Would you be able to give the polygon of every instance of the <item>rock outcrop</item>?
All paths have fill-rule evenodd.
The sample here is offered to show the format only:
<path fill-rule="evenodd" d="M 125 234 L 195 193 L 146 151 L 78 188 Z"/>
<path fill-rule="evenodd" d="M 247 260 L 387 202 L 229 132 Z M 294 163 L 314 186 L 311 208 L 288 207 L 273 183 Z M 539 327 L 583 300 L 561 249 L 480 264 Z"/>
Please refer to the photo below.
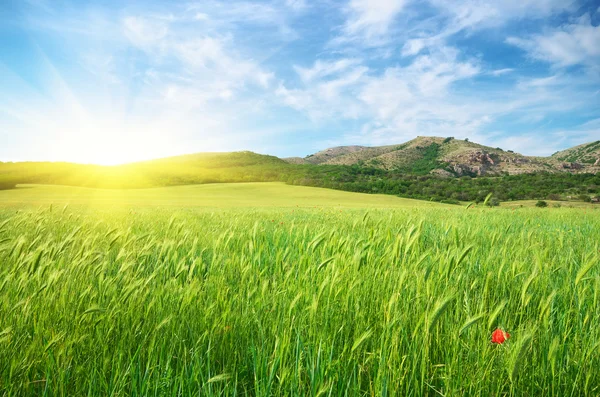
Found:
<path fill-rule="evenodd" d="M 446 170 L 442 169 L 435 169 L 431 171 L 430 174 L 435 175 L 439 177 L 447 178 L 454 177 L 454 174 Z"/>
<path fill-rule="evenodd" d="M 530 163 L 530 159 L 529 159 L 525 157 L 516 157 L 510 158 L 511 157 L 507 158 L 507 162 L 510 163 L 521 165 L 522 164 L 526 164 Z"/>
<path fill-rule="evenodd" d="M 484 165 L 494 165 L 495 163 L 492 157 L 487 152 L 483 151 L 478 151 L 471 153 L 469 157 L 469 162 L 474 163 L 476 163 Z"/>

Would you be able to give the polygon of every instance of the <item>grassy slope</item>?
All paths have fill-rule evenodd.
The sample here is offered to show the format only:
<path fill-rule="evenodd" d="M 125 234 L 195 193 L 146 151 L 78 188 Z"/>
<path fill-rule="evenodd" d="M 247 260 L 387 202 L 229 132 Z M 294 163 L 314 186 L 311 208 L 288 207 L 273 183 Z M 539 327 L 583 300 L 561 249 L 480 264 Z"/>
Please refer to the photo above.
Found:
<path fill-rule="evenodd" d="M 600 158 L 600 141 L 593 142 L 580 145 L 555 153 L 550 157 L 559 161 L 578 162 L 588 164 L 593 164 L 596 160 Z"/>
<path fill-rule="evenodd" d="M 438 204 L 425 201 L 399 198 L 394 196 L 356 193 L 328 189 L 289 185 L 274 182 L 272 183 L 249 183 L 213 184 L 130 190 L 100 189 L 44 185 L 23 185 L 13 190 L 0 191 L 0 206 L 81 204 L 92 206 L 165 206 L 198 207 L 297 207 L 316 206 L 356 208 L 395 208 L 425 206 L 440 206 Z"/>
<path fill-rule="evenodd" d="M 290 172 L 291 165 L 276 157 L 248 152 L 232 152 L 230 153 L 199 153 L 115 166 L 84 165 L 69 163 L 33 162 L 11 163 L 0 163 L 0 185 L 8 182 L 40 184 L 51 184 L 77 186 L 111 188 L 141 188 L 192 184 L 213 183 L 268 181 L 279 181 Z"/>

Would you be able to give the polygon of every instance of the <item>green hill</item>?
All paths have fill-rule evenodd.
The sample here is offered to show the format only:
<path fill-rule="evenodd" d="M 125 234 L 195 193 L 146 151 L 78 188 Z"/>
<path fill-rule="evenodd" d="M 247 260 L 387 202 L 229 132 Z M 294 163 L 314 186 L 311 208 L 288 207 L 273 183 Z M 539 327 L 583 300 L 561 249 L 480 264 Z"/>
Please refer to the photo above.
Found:
<path fill-rule="evenodd" d="M 534 173 L 539 172 L 569 172 L 574 173 L 589 172 L 594 173 L 600 171 L 600 141 L 575 147 L 548 157 L 525 156 L 510 150 L 489 147 L 465 140 L 458 140 L 451 137 L 419 137 L 402 144 L 376 147 L 356 146 L 345 146 L 330 148 L 308 156 L 303 159 L 295 158 L 285 159 L 291 163 L 298 164 L 307 163 L 323 165 L 356 165 L 423 175 L 433 173 L 442 176 L 473 176 Z"/>
<path fill-rule="evenodd" d="M 194 184 L 237 182 L 279 181 L 291 166 L 277 157 L 258 154 L 246 151 L 227 153 L 203 153 L 179 156 L 116 166 L 104 166 L 54 162 L 0 163 L 0 182 L 5 188 L 23 183 L 38 184 L 52 184 L 91 187 L 112 188 L 140 188 Z"/>
<path fill-rule="evenodd" d="M 600 140 L 586 144 L 580 145 L 555 153 L 550 157 L 562 162 L 575 162 L 584 164 L 600 166 Z"/>

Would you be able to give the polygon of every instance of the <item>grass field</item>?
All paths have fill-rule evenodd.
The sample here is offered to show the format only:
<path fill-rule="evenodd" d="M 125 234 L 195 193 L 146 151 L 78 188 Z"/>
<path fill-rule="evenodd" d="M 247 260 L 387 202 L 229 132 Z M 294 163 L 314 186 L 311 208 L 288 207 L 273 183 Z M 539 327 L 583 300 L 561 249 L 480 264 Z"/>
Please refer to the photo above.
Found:
<path fill-rule="evenodd" d="M 331 396 L 352 395 L 413 396 L 435 395 L 598 396 L 600 390 L 600 211 L 582 208 L 465 208 L 395 198 L 272 184 L 190 186 L 155 190 L 107 191 L 78 188 L 31 186 L 0 193 L 0 395 L 272 396 Z M 502 346 L 490 343 L 491 333 L 498 326 L 511 334 Z"/>
<path fill-rule="evenodd" d="M 0 206 L 63 205 L 69 204 L 92 207 L 193 207 L 212 207 L 216 208 L 239 207 L 313 207 L 317 206 L 328 207 L 367 208 L 406 208 L 418 206 L 440 206 L 439 204 L 418 200 L 400 198 L 388 195 L 375 195 L 301 186 L 292 186 L 277 182 L 269 183 L 246 183 L 212 184 L 143 189 L 98 189 L 78 187 L 43 185 L 19 185 L 18 189 L 0 191 Z"/>

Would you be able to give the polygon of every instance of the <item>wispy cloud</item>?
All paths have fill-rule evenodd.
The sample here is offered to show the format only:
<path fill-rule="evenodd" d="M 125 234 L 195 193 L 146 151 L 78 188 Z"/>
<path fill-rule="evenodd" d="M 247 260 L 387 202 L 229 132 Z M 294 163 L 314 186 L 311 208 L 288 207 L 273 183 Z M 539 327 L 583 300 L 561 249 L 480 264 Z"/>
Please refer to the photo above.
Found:
<path fill-rule="evenodd" d="M 446 40 L 460 33 L 469 35 L 476 31 L 493 28 L 497 28 L 513 20 L 534 19 L 541 19 L 573 8 L 574 0 L 507 0 L 503 1 L 479 0 L 458 0 L 454 1 L 442 0 L 430 0 L 430 4 L 440 12 L 431 17 L 436 23 L 425 24 L 421 23 L 416 27 L 419 37 L 409 38 L 403 46 L 403 56 L 415 55 L 427 48 L 433 46 L 445 45 Z"/>
<path fill-rule="evenodd" d="M 152 19 L 139 16 L 129 16 L 124 18 L 123 22 L 124 34 L 131 42 L 134 45 L 147 50 L 157 46 L 167 35 L 169 31 L 167 22 L 162 20 Z"/>
<path fill-rule="evenodd" d="M 297 11 L 303 11 L 307 9 L 308 5 L 306 0 L 285 0 L 285 4 L 293 9 Z"/>
<path fill-rule="evenodd" d="M 186 13 L 181 17 L 186 18 L 190 15 L 196 20 L 204 23 L 204 27 L 210 29 L 214 32 L 230 31 L 243 31 L 245 27 L 252 27 L 274 28 L 277 32 L 280 39 L 291 40 L 298 38 L 297 34 L 290 25 L 290 20 L 294 18 L 295 14 L 303 10 L 307 7 L 303 1 L 297 0 L 288 0 L 283 3 L 239 1 L 224 2 L 211 0 L 207 0 L 186 5 Z"/>
<path fill-rule="evenodd" d="M 385 40 L 385 36 L 388 32 L 397 14 L 400 13 L 408 0 L 350 0 L 346 10 L 348 18 L 343 28 L 344 36 L 339 39 L 344 40 L 362 39 L 367 43 L 378 42 Z"/>
<path fill-rule="evenodd" d="M 515 71 L 515 69 L 513 68 L 501 68 L 503 69 L 498 69 L 490 71 L 489 73 L 494 76 L 501 76 Z"/>
<path fill-rule="evenodd" d="M 334 61 L 327 61 L 317 60 L 313 66 L 309 68 L 306 68 L 295 65 L 294 69 L 304 82 L 309 82 L 315 79 L 329 76 L 343 71 L 360 63 L 361 60 L 345 58 Z"/>
<path fill-rule="evenodd" d="M 284 86 L 279 87 L 278 94 L 291 106 L 307 112 L 311 117 L 318 119 L 327 114 L 353 118 L 363 118 L 370 119 L 363 129 L 363 134 L 372 134 L 371 126 L 380 126 L 376 129 L 403 131 L 406 136 L 424 133 L 425 129 L 431 134 L 433 126 L 446 125 L 464 126 L 473 123 L 460 106 L 444 102 L 451 98 L 450 89 L 455 82 L 473 77 L 479 73 L 480 69 L 475 60 L 459 61 L 457 49 L 443 48 L 438 52 L 418 57 L 409 66 L 388 68 L 381 74 L 362 65 L 340 68 L 331 63 L 317 62 L 312 69 L 308 69 L 311 79 L 303 79 L 305 84 L 303 88 L 289 89 Z M 386 138 L 378 137 L 378 141 L 384 140 L 388 143 L 399 137 L 389 133 Z M 373 138 L 373 134 L 369 137 L 362 137 L 361 141 Z M 317 74 L 322 70 L 328 70 L 326 74 Z M 307 74 L 306 69 L 300 69 L 301 73 Z M 347 66 L 349 61 L 339 63 Z"/>
<path fill-rule="evenodd" d="M 515 37 L 511 37 L 507 38 L 507 43 L 517 46 L 528 52 L 532 58 L 549 62 L 559 67 L 578 65 L 582 65 L 599 70 L 600 60 L 600 26 L 592 26 L 590 15 L 584 15 L 573 23 L 566 24 L 554 29 L 547 29 L 544 33 L 531 35 L 525 38 Z"/>

